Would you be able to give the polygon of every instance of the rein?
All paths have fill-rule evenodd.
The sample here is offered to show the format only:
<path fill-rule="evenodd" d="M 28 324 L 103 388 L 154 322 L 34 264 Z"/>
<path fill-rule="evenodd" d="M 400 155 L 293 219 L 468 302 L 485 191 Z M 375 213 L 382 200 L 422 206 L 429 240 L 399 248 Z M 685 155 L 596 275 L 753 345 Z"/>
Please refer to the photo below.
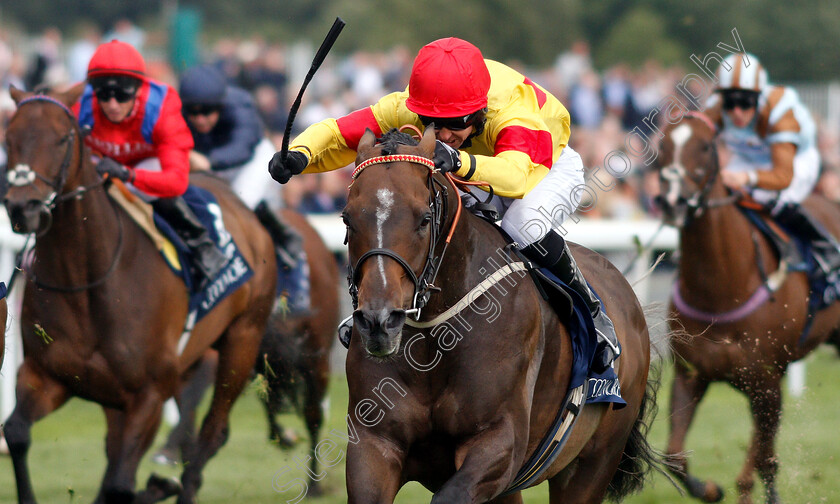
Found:
<path fill-rule="evenodd" d="M 354 310 L 358 307 L 358 284 L 362 263 L 373 256 L 386 256 L 395 260 L 407 273 L 414 285 L 414 294 L 411 308 L 405 314 L 414 316 L 414 320 L 419 320 L 422 310 L 428 302 L 432 292 L 441 290 L 433 284 L 460 217 L 462 204 L 458 197 L 458 203 L 450 229 L 443 243 L 443 247 L 439 255 L 434 254 L 441 241 L 440 229 L 445 223 L 449 212 L 447 200 L 448 193 L 446 185 L 437 180 L 433 175 L 438 172 L 433 161 L 427 158 L 415 155 L 394 154 L 374 157 L 359 164 L 354 170 L 352 176 L 353 182 L 365 168 L 377 164 L 385 164 L 397 162 L 405 162 L 423 165 L 429 169 L 427 180 L 430 194 L 429 204 L 433 217 L 430 235 L 429 248 L 422 272 L 418 276 L 402 257 L 391 249 L 383 248 L 373 248 L 361 255 L 354 266 L 348 267 L 348 280 L 349 290 Z M 454 190 L 457 190 L 453 176 L 448 173 L 444 176 Z"/>

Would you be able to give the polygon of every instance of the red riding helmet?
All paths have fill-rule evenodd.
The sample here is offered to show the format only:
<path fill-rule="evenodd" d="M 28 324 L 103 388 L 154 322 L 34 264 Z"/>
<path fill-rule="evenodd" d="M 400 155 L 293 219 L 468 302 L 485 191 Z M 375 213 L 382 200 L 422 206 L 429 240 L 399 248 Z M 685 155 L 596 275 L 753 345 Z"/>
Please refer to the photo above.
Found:
<path fill-rule="evenodd" d="M 139 51 L 129 44 L 115 39 L 99 46 L 90 61 L 87 73 L 88 79 L 99 76 L 109 75 L 123 75 L 145 80 L 146 66 L 145 62 Z"/>
<path fill-rule="evenodd" d="M 406 102 L 407 108 L 418 115 L 430 117 L 448 118 L 468 115 L 486 107 L 488 102 L 487 95 L 491 81 L 490 75 L 480 50 L 469 42 L 453 37 L 437 40 L 424 46 L 419 52 L 414 62 L 409 83 L 409 97 Z"/>

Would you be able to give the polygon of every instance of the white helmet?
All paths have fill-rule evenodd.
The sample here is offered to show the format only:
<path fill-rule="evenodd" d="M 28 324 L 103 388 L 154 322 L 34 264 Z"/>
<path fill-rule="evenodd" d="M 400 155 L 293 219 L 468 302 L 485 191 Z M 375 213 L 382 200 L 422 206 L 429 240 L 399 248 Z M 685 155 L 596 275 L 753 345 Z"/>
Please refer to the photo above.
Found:
<path fill-rule="evenodd" d="M 749 53 L 737 53 L 729 56 L 723 60 L 717 71 L 718 83 L 717 81 L 716 91 L 739 90 L 761 92 L 767 84 L 768 80 L 767 73 L 757 57 Z"/>

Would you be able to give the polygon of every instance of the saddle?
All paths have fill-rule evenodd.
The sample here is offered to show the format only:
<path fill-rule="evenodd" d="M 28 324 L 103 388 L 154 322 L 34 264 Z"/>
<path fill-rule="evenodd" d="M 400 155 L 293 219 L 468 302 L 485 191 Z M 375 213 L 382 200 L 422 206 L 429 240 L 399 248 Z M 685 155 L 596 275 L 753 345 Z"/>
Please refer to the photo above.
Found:
<path fill-rule="evenodd" d="M 247 281 L 253 276 L 253 272 L 235 243 L 223 229 L 222 223 L 216 222 L 215 212 L 208 211 L 208 205 L 217 204 L 214 196 L 206 190 L 193 186 L 189 187 L 183 198 L 193 209 L 198 217 L 208 230 L 212 239 L 230 258 L 225 267 L 200 291 L 196 290 L 188 266 L 191 255 L 169 225 L 153 212 L 152 206 L 134 195 L 120 181 L 113 181 L 108 190 L 109 196 L 125 210 L 128 214 L 151 239 L 171 270 L 184 281 L 190 295 L 189 307 L 191 323 L 197 322 L 221 301 Z"/>

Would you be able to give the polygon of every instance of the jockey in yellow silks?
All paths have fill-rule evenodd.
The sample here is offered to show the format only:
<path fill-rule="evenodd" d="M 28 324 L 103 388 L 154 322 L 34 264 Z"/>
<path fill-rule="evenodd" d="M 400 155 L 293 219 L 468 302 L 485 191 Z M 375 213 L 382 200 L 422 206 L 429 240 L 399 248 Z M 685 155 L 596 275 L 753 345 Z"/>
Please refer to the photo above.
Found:
<path fill-rule="evenodd" d="M 570 131 L 570 115 L 560 101 L 524 75 L 498 62 L 484 59 L 479 49 L 462 39 L 446 38 L 431 42 L 420 50 L 413 64 L 408 89 L 387 95 L 373 105 L 336 119 L 326 119 L 309 127 L 293 140 L 285 163 L 277 153 L 268 168 L 275 179 L 284 184 L 293 175 L 328 171 L 344 167 L 354 161 L 359 140 L 368 128 L 378 135 L 406 124 L 424 127 L 434 123 L 437 140 L 435 155 L 436 167 L 443 172 L 451 172 L 467 180 L 481 180 L 491 184 L 496 195 L 494 203 L 502 216 L 501 226 L 518 244 L 525 255 L 554 274 L 581 294 L 594 318 L 598 342 L 593 367 L 596 371 L 607 369 L 620 352 L 613 324 L 586 283 L 558 229 L 565 219 L 577 209 L 584 184 L 583 164 L 579 155 L 568 146 Z"/>

